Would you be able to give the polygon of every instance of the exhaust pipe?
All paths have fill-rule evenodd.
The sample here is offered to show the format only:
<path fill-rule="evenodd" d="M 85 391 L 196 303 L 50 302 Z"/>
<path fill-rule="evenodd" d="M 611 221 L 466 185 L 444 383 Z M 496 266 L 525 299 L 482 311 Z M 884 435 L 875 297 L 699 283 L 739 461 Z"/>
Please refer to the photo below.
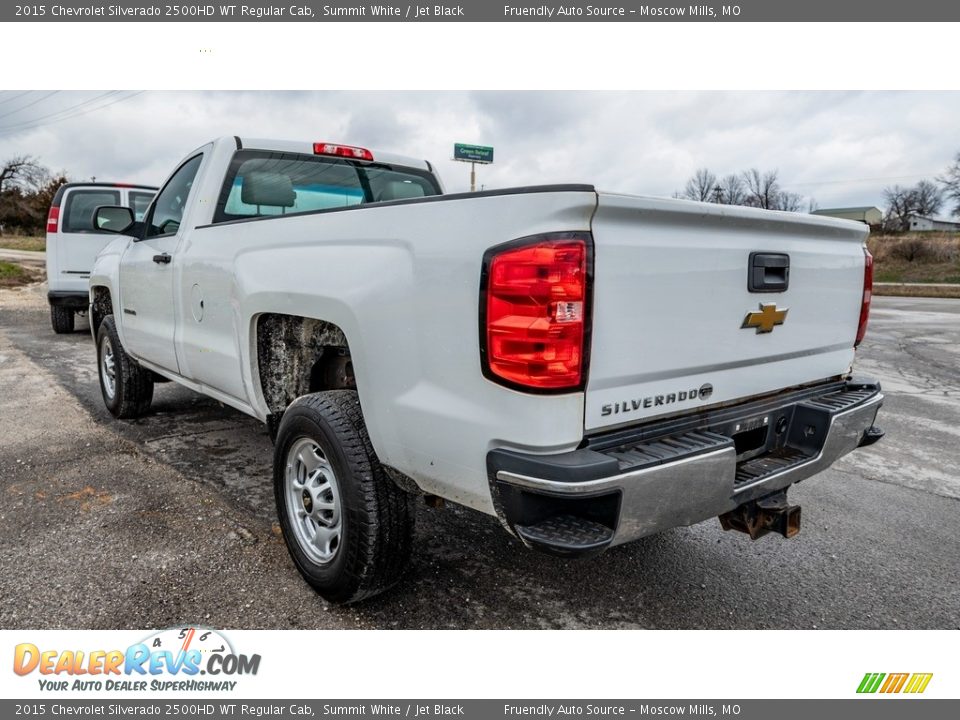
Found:
<path fill-rule="evenodd" d="M 724 531 L 732 530 L 747 533 L 754 541 L 770 532 L 776 532 L 787 538 L 793 537 L 800 532 L 801 510 L 800 505 L 788 505 L 787 494 L 785 490 L 748 502 L 718 517 Z"/>

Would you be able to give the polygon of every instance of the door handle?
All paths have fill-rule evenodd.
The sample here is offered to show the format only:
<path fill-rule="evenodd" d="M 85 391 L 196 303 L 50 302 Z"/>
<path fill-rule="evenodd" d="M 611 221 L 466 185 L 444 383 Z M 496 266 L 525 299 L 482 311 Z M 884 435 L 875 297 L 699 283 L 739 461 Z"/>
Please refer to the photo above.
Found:
<path fill-rule="evenodd" d="M 772 253 L 754 252 L 749 255 L 748 286 L 749 292 L 783 292 L 788 289 L 789 283 L 790 260 L 789 255 L 782 253 Z"/>
<path fill-rule="evenodd" d="M 154 255 L 152 259 L 155 263 L 162 264 L 168 264 L 171 262 L 171 258 L 170 254 L 166 253 L 161 253 L 163 254 Z"/>

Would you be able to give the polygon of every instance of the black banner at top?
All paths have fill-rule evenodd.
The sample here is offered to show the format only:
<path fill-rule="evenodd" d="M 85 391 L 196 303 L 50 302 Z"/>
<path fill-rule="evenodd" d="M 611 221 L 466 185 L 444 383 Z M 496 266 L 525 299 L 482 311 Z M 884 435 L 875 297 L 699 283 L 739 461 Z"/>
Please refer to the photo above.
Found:
<path fill-rule="evenodd" d="M 241 3 L 227 2 L 193 2 L 163 3 L 146 0 L 63 0 L 59 2 L 16 3 L 0 5 L 0 22 L 114 22 L 119 21 L 198 22 L 571 22 L 840 22 L 864 24 L 874 22 L 943 22 L 960 20 L 960 3 L 941 0 L 739 0 L 734 2 L 694 4 L 676 2 L 604 1 L 586 3 L 579 0 L 532 2 L 524 0 L 461 0 L 457 3 L 424 4 L 401 2 L 372 2 L 302 0 L 295 2 L 256 0 Z"/>

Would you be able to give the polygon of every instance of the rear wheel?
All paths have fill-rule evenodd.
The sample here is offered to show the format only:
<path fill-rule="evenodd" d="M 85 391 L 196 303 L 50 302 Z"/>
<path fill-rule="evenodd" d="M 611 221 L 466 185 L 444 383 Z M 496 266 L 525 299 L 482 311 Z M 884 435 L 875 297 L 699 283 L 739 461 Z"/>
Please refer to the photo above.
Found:
<path fill-rule="evenodd" d="M 124 351 L 117 332 L 113 316 L 108 314 L 101 322 L 97 336 L 98 371 L 103 399 L 108 410 L 117 418 L 135 418 L 143 414 L 148 410 L 152 400 L 154 384 L 151 372 L 143 368 Z"/>
<path fill-rule="evenodd" d="M 293 561 L 307 582 L 325 599 L 336 604 L 355 602 L 387 590 L 401 578 L 410 557 L 414 516 L 412 498 L 393 483 L 380 465 L 367 435 L 356 391 L 334 390 L 301 397 L 284 412 L 278 431 L 274 459 L 275 500 L 283 535 Z"/>
<path fill-rule="evenodd" d="M 66 334 L 74 332 L 75 324 L 75 312 L 72 308 L 50 305 L 50 311 L 52 328 L 56 334 Z"/>

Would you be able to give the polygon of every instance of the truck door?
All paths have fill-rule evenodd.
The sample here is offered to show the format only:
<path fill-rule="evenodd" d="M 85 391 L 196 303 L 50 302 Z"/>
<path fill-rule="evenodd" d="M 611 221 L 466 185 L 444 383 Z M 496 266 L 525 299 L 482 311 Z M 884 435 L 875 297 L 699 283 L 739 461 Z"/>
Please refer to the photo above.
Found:
<path fill-rule="evenodd" d="M 134 356 L 179 374 L 174 343 L 176 310 L 174 300 L 174 266 L 176 250 L 184 230 L 181 225 L 193 195 L 192 188 L 204 156 L 201 152 L 184 162 L 161 189 L 147 212 L 145 232 L 142 239 L 130 243 L 122 259 L 120 278 L 122 317 L 123 337 L 126 348 Z"/>

